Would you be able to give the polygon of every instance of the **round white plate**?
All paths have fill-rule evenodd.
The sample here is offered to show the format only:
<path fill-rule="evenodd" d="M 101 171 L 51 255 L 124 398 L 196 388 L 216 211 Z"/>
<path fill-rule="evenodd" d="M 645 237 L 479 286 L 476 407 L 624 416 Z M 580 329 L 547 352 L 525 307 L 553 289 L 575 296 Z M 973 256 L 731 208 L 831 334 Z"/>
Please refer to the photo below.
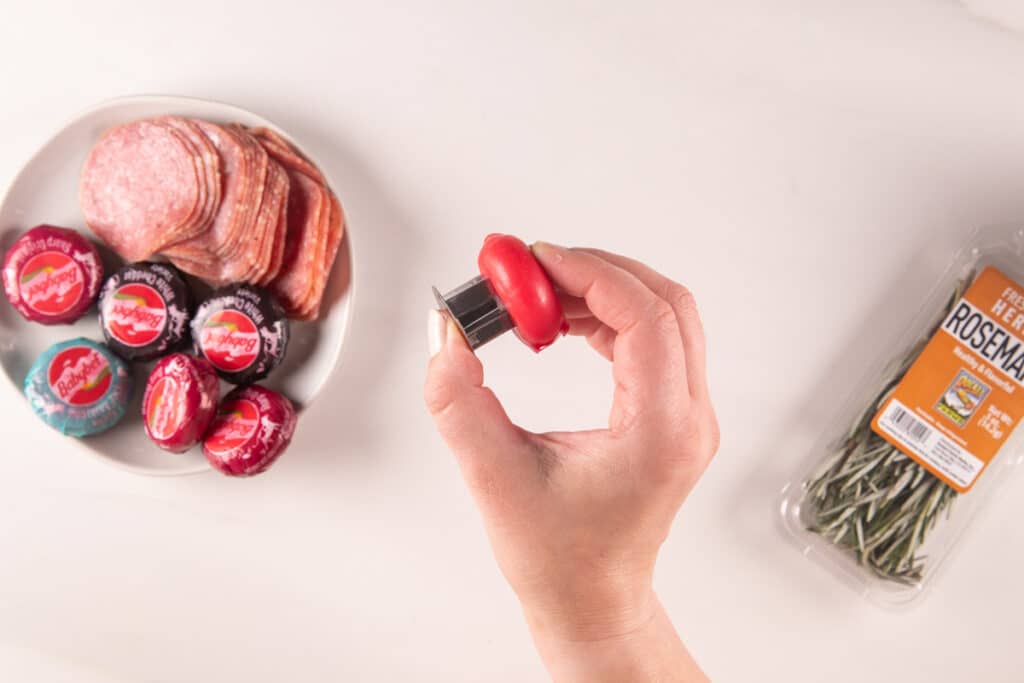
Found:
<path fill-rule="evenodd" d="M 79 230 L 105 249 L 85 227 L 77 202 L 78 177 L 82 164 L 99 135 L 112 126 L 137 119 L 170 114 L 200 118 L 221 123 L 238 122 L 248 126 L 272 127 L 294 141 L 329 177 L 328 169 L 317 161 L 315 151 L 262 117 L 235 106 L 197 99 L 166 96 L 140 96 L 110 100 L 77 116 L 46 143 L 20 171 L 0 204 L 0 250 L 6 251 L 22 232 L 43 222 Z M 313 402 L 337 364 L 352 310 L 352 252 L 350 231 L 348 225 L 327 288 L 320 320 L 310 323 L 294 323 L 286 359 L 262 384 L 284 393 L 296 403 L 300 410 Z M 173 475 L 196 473 L 210 469 L 199 448 L 181 455 L 164 452 L 149 441 L 142 425 L 140 403 L 150 364 L 136 364 L 134 399 L 127 416 L 115 429 L 82 440 L 67 436 L 68 444 L 107 462 L 140 474 Z M 52 343 L 80 336 L 102 342 L 103 338 L 94 310 L 72 326 L 44 326 L 24 320 L 5 299 L 0 302 L 0 364 L 12 385 L 5 389 L 19 392 L 31 363 Z M 108 269 L 118 264 L 117 258 L 104 251 Z M 39 430 L 51 429 L 39 420 Z M 231 387 L 222 383 L 224 392 Z"/>

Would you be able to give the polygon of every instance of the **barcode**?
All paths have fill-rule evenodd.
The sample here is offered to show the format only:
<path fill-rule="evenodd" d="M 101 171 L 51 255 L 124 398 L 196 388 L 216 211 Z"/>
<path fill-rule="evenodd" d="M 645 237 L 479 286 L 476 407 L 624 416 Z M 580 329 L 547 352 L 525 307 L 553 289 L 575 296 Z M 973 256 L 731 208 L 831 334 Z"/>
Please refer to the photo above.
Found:
<path fill-rule="evenodd" d="M 928 437 L 931 431 L 928 425 L 920 421 L 909 412 L 902 408 L 897 407 L 892 409 L 889 416 L 889 420 L 892 425 L 897 428 L 906 436 L 912 439 L 916 442 L 922 442 Z"/>

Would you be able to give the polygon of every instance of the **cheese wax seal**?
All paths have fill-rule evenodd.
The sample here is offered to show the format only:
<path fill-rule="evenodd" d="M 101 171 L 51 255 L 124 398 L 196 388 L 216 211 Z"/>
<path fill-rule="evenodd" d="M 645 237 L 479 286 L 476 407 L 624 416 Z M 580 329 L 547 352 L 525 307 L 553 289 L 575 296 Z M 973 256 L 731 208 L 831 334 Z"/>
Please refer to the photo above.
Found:
<path fill-rule="evenodd" d="M 176 453 L 185 452 L 200 442 L 214 417 L 219 399 L 219 378 L 212 365 L 207 360 L 182 353 L 176 353 L 165 357 L 156 364 L 148 379 L 143 400 L 142 412 L 146 433 L 157 446 L 165 450 Z"/>
<path fill-rule="evenodd" d="M 83 316 L 95 301 L 103 276 L 103 268 L 99 253 L 92 243 L 74 230 L 47 225 L 40 225 L 24 233 L 5 254 L 2 271 L 5 294 L 12 305 L 25 319 L 48 325 L 73 323 Z"/>
<path fill-rule="evenodd" d="M 439 305 L 451 315 L 473 350 L 508 331 L 513 329 L 521 340 L 538 353 L 568 331 L 568 324 L 550 279 L 525 243 L 510 235 L 492 234 L 486 238 L 478 257 L 479 276 L 443 296 L 435 287 L 434 294 Z"/>
<path fill-rule="evenodd" d="M 207 459 L 214 468 L 228 476 L 250 476 L 263 472 L 280 457 L 290 443 L 297 421 L 297 414 L 291 401 L 284 396 L 262 386 L 249 386 L 236 389 L 226 396 L 218 409 L 217 414 L 203 442 L 203 450 Z"/>
<path fill-rule="evenodd" d="M 99 317 L 106 343 L 123 358 L 132 361 L 146 361 L 155 359 L 179 347 L 188 335 L 191 304 L 191 296 L 187 285 L 178 271 L 171 264 L 140 262 L 126 265 L 113 274 L 105 283 L 100 296 Z"/>
<path fill-rule="evenodd" d="M 46 423 L 63 434 L 80 437 L 96 434 L 110 429 L 122 419 L 131 396 L 133 383 L 128 366 L 115 354 L 105 346 L 83 338 L 78 338 L 53 345 L 40 356 L 29 371 L 24 384 L 24 393 L 35 413 Z"/>
<path fill-rule="evenodd" d="M 234 285 L 215 291 L 200 305 L 192 322 L 192 337 L 196 354 L 209 360 L 222 378 L 231 383 L 242 385 L 253 383 L 269 375 L 281 362 L 285 355 L 289 338 L 289 322 L 282 307 L 266 289 L 248 285 Z"/>

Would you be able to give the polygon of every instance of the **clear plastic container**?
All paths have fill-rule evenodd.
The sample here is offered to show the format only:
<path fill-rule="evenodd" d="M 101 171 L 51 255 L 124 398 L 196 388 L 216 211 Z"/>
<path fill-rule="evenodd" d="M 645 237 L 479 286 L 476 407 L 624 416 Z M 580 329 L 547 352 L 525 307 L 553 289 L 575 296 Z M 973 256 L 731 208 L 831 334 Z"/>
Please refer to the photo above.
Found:
<path fill-rule="evenodd" d="M 798 474 L 782 490 L 781 520 L 802 554 L 824 566 L 843 582 L 874 603 L 893 608 L 910 605 L 925 593 L 952 554 L 959 539 L 978 512 L 990 500 L 1024 460 L 1024 430 L 1019 428 L 1024 409 L 1004 420 L 1005 434 L 997 451 L 970 488 L 961 493 L 922 466 L 919 452 L 915 458 L 907 454 L 911 449 L 878 432 L 882 423 L 871 421 L 884 406 L 887 420 L 896 402 L 891 392 L 934 335 L 946 335 L 946 325 L 953 325 L 950 312 L 957 309 L 959 297 L 990 265 L 1017 284 L 1024 294 L 1024 229 L 988 228 L 974 232 L 953 259 L 896 343 L 882 350 L 882 356 L 865 373 L 830 424 L 829 430 L 818 438 Z M 943 382 L 926 362 L 916 369 L 912 378 Z M 935 430 L 956 439 L 957 425 L 929 418 Z M 985 407 L 985 394 L 974 396 L 979 415 L 984 410 L 1001 414 L 997 409 Z M 1024 402 L 1024 385 L 1007 376 L 1016 391 L 1014 399 Z M 999 383 L 1004 375 L 993 370 L 988 374 Z M 994 392 L 987 405 L 995 406 L 998 397 Z M 1016 329 L 1016 336 L 1024 337 L 1024 327 Z M 968 417 L 977 426 L 982 417 Z M 970 363 L 968 356 L 958 356 L 965 364 Z"/>

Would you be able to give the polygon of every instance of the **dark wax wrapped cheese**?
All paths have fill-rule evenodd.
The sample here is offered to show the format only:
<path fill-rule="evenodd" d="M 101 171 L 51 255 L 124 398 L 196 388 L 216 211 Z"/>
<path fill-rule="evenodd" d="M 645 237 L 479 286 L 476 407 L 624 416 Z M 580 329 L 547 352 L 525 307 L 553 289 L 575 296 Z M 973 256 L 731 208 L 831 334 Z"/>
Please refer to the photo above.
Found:
<path fill-rule="evenodd" d="M 123 417 L 132 392 L 132 377 L 126 364 L 105 346 L 83 338 L 78 338 L 53 345 L 42 354 L 28 372 L 24 385 L 24 392 L 34 412 L 47 424 L 64 434 L 81 437 L 103 432 L 117 424 Z"/>
<path fill-rule="evenodd" d="M 169 264 L 142 262 L 126 265 L 112 275 L 105 284 L 101 293 L 99 309 L 100 321 L 107 344 L 126 360 L 143 361 L 155 359 L 179 347 L 187 335 L 191 306 L 191 297 L 187 285 L 177 270 Z"/>
<path fill-rule="evenodd" d="M 9 301 L 22 316 L 29 320 L 49 325 L 73 323 L 81 317 L 95 302 L 103 276 L 103 267 L 96 247 L 87 239 L 73 230 L 47 225 L 40 225 L 28 231 L 15 242 L 5 255 L 2 274 L 5 293 Z"/>
<path fill-rule="evenodd" d="M 160 360 L 153 369 L 148 379 L 143 400 L 142 412 L 147 435 L 156 445 L 165 450 L 177 453 L 186 451 L 199 443 L 214 417 L 219 399 L 219 379 L 211 364 L 207 360 L 182 353 L 175 353 Z"/>
<path fill-rule="evenodd" d="M 213 467 L 229 476 L 250 476 L 265 471 L 285 451 L 291 440 L 297 421 L 297 414 L 291 401 L 282 395 L 261 386 L 239 387 L 227 395 L 218 410 L 217 415 L 203 442 L 204 455 Z"/>
<path fill-rule="evenodd" d="M 192 337 L 196 354 L 209 360 L 226 381 L 241 385 L 253 383 L 265 377 L 280 364 L 285 355 L 289 337 L 289 322 L 282 308 L 271 294 L 265 289 L 248 285 L 234 285 L 215 291 L 200 305 L 192 322 Z"/>

